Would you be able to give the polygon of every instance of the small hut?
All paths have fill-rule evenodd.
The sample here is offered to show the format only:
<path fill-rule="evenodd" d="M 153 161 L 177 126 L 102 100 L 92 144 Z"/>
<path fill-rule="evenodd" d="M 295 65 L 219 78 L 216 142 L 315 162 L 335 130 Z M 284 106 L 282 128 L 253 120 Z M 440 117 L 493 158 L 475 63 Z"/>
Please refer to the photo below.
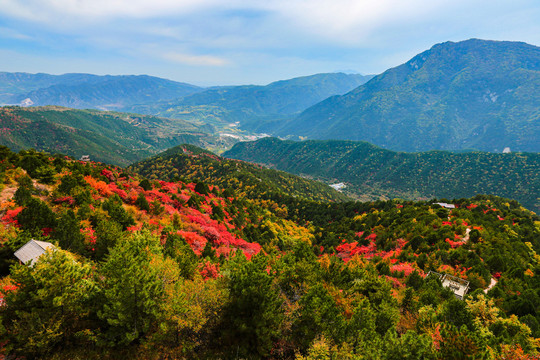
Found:
<path fill-rule="evenodd" d="M 27 265 L 32 266 L 37 262 L 41 255 L 42 255 L 50 249 L 54 250 L 57 248 L 52 244 L 48 242 L 39 241 L 32 239 L 27 243 L 17 250 L 14 254 L 20 261 L 22 263 Z"/>

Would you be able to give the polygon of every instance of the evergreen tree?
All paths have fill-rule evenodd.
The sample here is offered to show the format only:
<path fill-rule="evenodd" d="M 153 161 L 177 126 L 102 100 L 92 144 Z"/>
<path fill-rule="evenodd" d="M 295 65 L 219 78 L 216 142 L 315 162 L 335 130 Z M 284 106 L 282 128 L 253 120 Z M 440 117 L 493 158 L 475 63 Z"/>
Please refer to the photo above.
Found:
<path fill-rule="evenodd" d="M 69 209 L 63 214 L 61 216 L 58 221 L 58 225 L 51 235 L 54 239 L 58 240 L 58 243 L 62 249 L 68 250 L 74 252 L 81 254 L 85 254 L 86 252 L 84 241 L 84 237 L 80 231 L 80 223 L 74 214 L 73 210 Z"/>
<path fill-rule="evenodd" d="M 110 217 L 115 221 L 121 225 L 123 230 L 126 230 L 128 226 L 131 226 L 135 224 L 135 222 L 132 216 L 126 212 L 122 205 L 122 201 L 118 195 L 115 194 L 105 201 L 102 206 L 104 210 L 108 212 Z"/>
<path fill-rule="evenodd" d="M 150 206 L 144 194 L 140 192 L 134 204 L 140 208 L 138 209 L 144 210 L 148 212 L 150 211 Z"/>
<path fill-rule="evenodd" d="M 147 179 L 143 179 L 140 183 L 139 186 L 143 188 L 146 191 L 148 191 L 152 189 L 152 185 L 151 184 Z"/>
<path fill-rule="evenodd" d="M 104 220 L 98 220 L 95 230 L 96 242 L 94 255 L 96 260 L 103 260 L 110 250 L 115 246 L 117 242 L 122 236 L 122 229 L 121 225 L 117 223 Z"/>
<path fill-rule="evenodd" d="M 31 178 L 25 175 L 18 178 L 18 188 L 14 195 L 14 199 L 16 203 L 20 206 L 25 206 L 31 198 L 34 190 L 33 184 Z"/>
<path fill-rule="evenodd" d="M 293 325 L 293 339 L 295 343 L 299 344 L 301 349 L 306 350 L 310 344 L 314 341 L 317 336 L 321 335 L 338 342 L 342 337 L 345 324 L 345 320 L 340 310 L 332 297 L 324 287 L 318 282 L 301 298 L 299 303 L 298 318 Z"/>
<path fill-rule="evenodd" d="M 45 229 L 53 229 L 56 225 L 56 218 L 54 214 L 47 204 L 39 199 L 35 198 L 31 198 L 27 203 L 27 205 L 17 217 L 17 219 L 22 229 L 27 231 L 33 235 L 38 236 L 42 234 Z"/>
<path fill-rule="evenodd" d="M 279 328 L 283 318 L 282 302 L 276 288 L 273 284 L 273 278 L 267 273 L 268 259 L 263 255 L 256 255 L 248 262 L 241 252 L 232 261 L 228 286 L 231 301 L 225 306 L 222 327 L 222 336 L 231 351 L 243 357 L 264 357 L 269 355 L 274 341 L 280 337 Z"/>
<path fill-rule="evenodd" d="M 103 286 L 104 305 L 98 316 L 109 325 L 104 335 L 107 341 L 113 344 L 121 344 L 126 345 L 138 340 L 147 335 L 158 316 L 162 307 L 163 293 L 163 287 L 157 269 L 152 265 L 153 259 L 162 257 L 159 240 L 149 233 L 137 233 L 128 238 L 122 239 L 117 244 L 110 252 L 101 272 L 104 277 Z"/>

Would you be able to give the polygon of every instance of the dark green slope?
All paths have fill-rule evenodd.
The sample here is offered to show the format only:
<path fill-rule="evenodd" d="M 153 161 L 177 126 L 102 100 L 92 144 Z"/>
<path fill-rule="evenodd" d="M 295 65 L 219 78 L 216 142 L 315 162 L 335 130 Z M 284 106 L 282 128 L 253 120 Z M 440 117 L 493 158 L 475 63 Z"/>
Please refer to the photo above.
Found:
<path fill-rule="evenodd" d="M 501 152 L 506 146 L 515 151 L 540 152 L 540 48 L 526 43 L 490 41 L 473 39 L 456 43 L 448 42 L 436 45 L 402 65 L 388 70 L 347 94 L 330 98 L 308 109 L 277 132 L 280 135 L 298 135 L 316 139 L 337 139 L 364 140 L 389 149 L 407 151 L 476 149 L 484 151 Z"/>
<path fill-rule="evenodd" d="M 525 206 L 538 212 L 540 208 L 540 154 L 524 153 L 498 154 L 479 152 L 456 153 L 440 151 L 434 151 L 419 153 L 407 153 L 385 150 L 364 142 L 342 141 L 307 141 L 301 142 L 283 141 L 273 138 L 267 138 L 252 142 L 237 143 L 232 149 L 223 155 L 227 157 L 264 164 L 277 169 L 301 175 L 307 175 L 330 182 L 345 182 L 348 186 L 347 193 L 365 200 L 383 197 L 399 197 L 409 199 L 424 199 L 434 197 L 454 198 L 469 197 L 479 194 L 492 194 L 518 200 Z"/>
<path fill-rule="evenodd" d="M 265 86 L 236 86 L 212 88 L 174 101 L 130 107 L 131 111 L 156 115 L 183 118 L 201 118 L 212 121 L 227 123 L 239 121 L 242 129 L 261 131 L 269 130 L 289 116 L 300 112 L 322 100 L 332 95 L 343 94 L 364 83 L 372 77 L 355 74 L 327 73 L 274 82 Z"/>
<path fill-rule="evenodd" d="M 178 144 L 187 142 L 210 147 L 220 145 L 220 142 L 232 140 L 218 138 L 201 131 L 203 129 L 183 121 L 131 114 L 106 112 L 94 110 L 79 110 L 57 107 L 22 108 L 18 107 L 0 107 L 0 144 L 7 146 L 14 150 L 32 148 L 53 153 L 63 153 L 76 157 L 87 154 L 94 160 L 120 165 L 125 165 L 157 153 Z"/>
<path fill-rule="evenodd" d="M 351 199 L 322 183 L 302 178 L 285 172 L 264 168 L 258 165 L 236 160 L 225 159 L 192 145 L 180 145 L 151 158 L 130 165 L 129 169 L 148 178 L 170 181 L 181 179 L 192 181 L 199 181 L 225 188 L 236 190 L 238 196 L 246 196 L 253 199 L 258 198 L 268 199 L 277 194 L 302 198 L 307 200 L 326 201 L 343 201 Z"/>

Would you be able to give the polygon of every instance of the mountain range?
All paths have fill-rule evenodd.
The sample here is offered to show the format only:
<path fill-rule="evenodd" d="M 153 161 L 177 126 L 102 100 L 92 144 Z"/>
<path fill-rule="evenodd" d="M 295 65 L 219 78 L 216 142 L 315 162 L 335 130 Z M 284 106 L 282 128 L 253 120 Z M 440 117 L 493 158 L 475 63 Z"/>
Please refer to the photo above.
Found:
<path fill-rule="evenodd" d="M 282 136 L 296 135 L 314 139 L 364 140 L 385 148 L 402 151 L 451 150 L 475 149 L 484 151 L 501 152 L 506 146 L 516 151 L 540 152 L 540 48 L 526 43 L 471 39 L 460 42 L 449 42 L 438 44 L 401 65 L 386 71 L 345 95 L 331 97 L 305 110 L 301 115 L 276 129 L 273 133 Z"/>
<path fill-rule="evenodd" d="M 9 73 L 0 73 L 0 103 L 29 106 L 54 105 L 81 109 L 90 108 L 105 110 L 118 110 L 130 105 L 145 102 L 154 102 L 182 97 L 204 89 L 197 86 L 145 75 L 109 76 L 111 75 L 101 76 L 89 74 L 74 74 L 55 75 L 43 74 Z"/>
<path fill-rule="evenodd" d="M 0 99 L 15 98 L 37 101 L 106 108 L 112 105 L 135 111 L 159 114 L 163 117 L 51 107 L 3 107 L 0 112 L 1 129 L 0 142 L 14 150 L 30 148 L 75 156 L 90 154 L 93 159 L 124 166 L 182 143 L 188 143 L 219 151 L 258 132 L 267 132 L 285 137 L 355 139 L 366 140 L 376 145 L 349 143 L 281 143 L 274 139 L 239 145 L 229 152 L 229 156 L 271 165 L 276 168 L 325 180 L 350 183 L 346 193 L 362 199 L 402 197 L 420 199 L 436 196 L 450 197 L 471 196 L 477 193 L 489 193 L 515 198 L 531 209 L 538 208 L 538 161 L 535 154 L 514 152 L 538 152 L 540 148 L 540 48 L 523 43 L 472 39 L 466 41 L 437 44 L 404 64 L 376 76 L 349 75 L 341 73 L 319 74 L 275 82 L 265 86 L 236 86 L 205 88 L 147 76 L 101 76 L 86 74 L 50 75 L 46 74 L 0 73 Z M 425 150 L 481 150 L 485 152 L 500 152 L 509 147 L 513 153 L 495 157 L 478 151 L 455 154 Z M 405 151 L 425 151 L 417 154 L 384 152 L 383 148 Z"/>
<path fill-rule="evenodd" d="M 455 151 L 470 150 L 501 152 L 506 148 L 519 152 L 540 152 L 540 48 L 526 43 L 471 39 L 465 41 L 440 43 L 414 57 L 405 63 L 375 76 L 337 73 L 319 74 L 274 82 L 265 86 L 226 86 L 207 88 L 146 76 L 100 76 L 85 74 L 69 74 L 58 76 L 44 74 L 0 73 L 0 102 L 20 104 L 47 104 L 83 108 L 113 109 L 179 119 L 200 124 L 211 124 L 219 133 L 238 129 L 248 134 L 265 133 L 286 138 L 362 140 L 391 150 L 404 151 L 449 150 Z"/>

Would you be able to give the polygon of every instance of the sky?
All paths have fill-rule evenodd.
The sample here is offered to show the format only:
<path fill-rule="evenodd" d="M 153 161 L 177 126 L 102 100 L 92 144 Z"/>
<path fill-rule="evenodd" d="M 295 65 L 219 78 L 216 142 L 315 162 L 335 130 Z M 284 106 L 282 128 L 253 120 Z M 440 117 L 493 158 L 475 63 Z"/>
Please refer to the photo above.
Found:
<path fill-rule="evenodd" d="M 520 41 L 540 46 L 540 0 L 249 0 L 0 0 L 0 71 L 59 74 L 73 72 L 100 74 L 146 74 L 203 86 L 217 85 L 266 84 L 273 81 L 318 73 L 343 71 L 367 74 L 377 74 L 402 63 L 437 43 L 473 38 Z"/>

